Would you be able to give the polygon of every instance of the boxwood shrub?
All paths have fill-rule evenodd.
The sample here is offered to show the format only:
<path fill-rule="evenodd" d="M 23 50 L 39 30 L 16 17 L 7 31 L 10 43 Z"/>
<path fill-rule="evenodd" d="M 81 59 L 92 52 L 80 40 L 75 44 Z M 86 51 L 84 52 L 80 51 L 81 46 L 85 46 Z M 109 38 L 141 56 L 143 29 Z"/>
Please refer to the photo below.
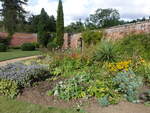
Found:
<path fill-rule="evenodd" d="M 34 51 L 36 47 L 35 46 L 33 43 L 24 43 L 21 47 L 22 50 L 25 51 Z"/>
<path fill-rule="evenodd" d="M 1 43 L 0 44 L 0 52 L 6 52 L 7 50 L 7 46 L 5 44 Z"/>

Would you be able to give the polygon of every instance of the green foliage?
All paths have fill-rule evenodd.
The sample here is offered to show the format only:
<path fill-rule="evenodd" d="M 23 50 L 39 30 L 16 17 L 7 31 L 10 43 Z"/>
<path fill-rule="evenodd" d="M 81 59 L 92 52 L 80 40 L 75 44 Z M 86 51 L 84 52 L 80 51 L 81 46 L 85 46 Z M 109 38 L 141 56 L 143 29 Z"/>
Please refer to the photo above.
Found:
<path fill-rule="evenodd" d="M 10 36 L 11 35 L 15 32 L 16 32 L 16 31 L 19 26 L 20 25 L 24 22 L 25 18 L 24 14 L 26 13 L 26 12 L 23 7 L 23 5 L 26 5 L 27 4 L 27 0 L 0 0 L 2 3 L 2 8 L 1 13 L 4 18 L 4 24 L 6 29 Z"/>
<path fill-rule="evenodd" d="M 13 81 L 9 80 L 6 80 L 0 79 L 0 94 L 6 96 L 13 98 L 16 96 L 17 96 L 17 95 L 19 92 L 19 88 L 17 83 Z"/>
<path fill-rule="evenodd" d="M 24 43 L 21 47 L 22 50 L 25 51 L 31 51 L 35 50 L 35 45 L 32 43 Z"/>
<path fill-rule="evenodd" d="M 0 44 L 0 52 L 6 52 L 7 50 L 7 46 L 5 44 L 1 43 Z"/>
<path fill-rule="evenodd" d="M 139 67 L 134 70 L 136 74 L 137 75 L 143 77 L 144 77 L 144 83 L 149 86 L 150 86 L 150 65 L 148 64 L 144 64 L 140 66 L 137 66 Z"/>
<path fill-rule="evenodd" d="M 118 55 L 118 51 L 116 45 L 115 46 L 112 42 L 108 41 L 105 41 L 105 40 L 101 42 L 98 46 L 95 53 L 94 58 L 96 61 L 107 62 L 113 62 L 117 60 Z"/>
<path fill-rule="evenodd" d="M 87 27 L 91 26 L 95 28 L 100 28 L 109 27 L 113 26 L 118 25 L 121 23 L 119 19 L 120 19 L 120 15 L 118 11 L 116 9 L 112 9 L 108 8 L 110 9 L 97 9 L 95 13 L 96 14 L 89 15 L 91 16 L 87 19 L 86 24 Z"/>
<path fill-rule="evenodd" d="M 75 109 L 70 108 L 72 109 L 63 108 L 65 109 L 60 108 L 48 107 L 44 107 L 39 105 L 31 104 L 27 102 L 20 101 L 16 99 L 10 99 L 6 97 L 2 96 L 0 96 L 0 109 L 1 107 L 0 112 L 3 113 L 87 113 L 84 111 L 79 112 Z"/>
<path fill-rule="evenodd" d="M 106 107 L 110 104 L 108 100 L 108 98 L 109 97 L 105 96 L 102 98 L 98 99 L 98 101 L 102 107 Z"/>
<path fill-rule="evenodd" d="M 100 32 L 94 31 L 86 31 L 82 33 L 82 35 L 84 42 L 88 44 L 88 45 L 92 44 L 96 44 L 96 43 L 100 42 L 103 36 L 103 32 L 101 31 L 102 32 L 98 31 Z"/>
<path fill-rule="evenodd" d="M 28 18 L 28 20 L 24 26 L 25 26 L 25 32 L 33 33 L 37 33 L 38 31 L 38 26 L 40 19 L 40 15 L 42 14 L 38 15 L 33 15 Z M 54 16 L 52 15 L 53 16 L 49 16 L 49 21 L 48 19 L 44 22 L 47 23 L 47 31 L 50 32 L 56 32 L 56 20 Z"/>
<path fill-rule="evenodd" d="M 79 21 L 73 22 L 69 25 L 66 27 L 65 28 L 65 32 L 70 33 L 80 33 L 84 31 L 85 29 L 84 25 L 81 20 L 81 18 Z"/>
<path fill-rule="evenodd" d="M 124 95 L 124 96 L 128 101 L 136 103 L 138 102 L 138 95 L 137 97 L 138 91 L 138 87 L 139 89 L 142 84 L 142 79 L 138 77 L 136 77 L 135 73 L 131 70 L 128 71 L 126 72 L 127 71 L 123 72 L 119 72 L 115 78 L 114 77 L 114 81 L 116 84 L 117 90 Z"/>
<path fill-rule="evenodd" d="M 47 46 L 48 50 L 52 50 L 58 47 L 58 45 L 53 41 L 51 42 L 49 42 Z"/>
<path fill-rule="evenodd" d="M 124 38 L 120 41 L 117 43 L 117 44 L 120 49 L 120 54 L 127 56 L 127 55 L 129 56 L 133 56 L 134 54 L 141 56 L 146 59 L 150 59 L 150 50 L 149 52 L 150 48 L 150 34 L 140 34 L 136 35 L 131 35 Z"/>
<path fill-rule="evenodd" d="M 84 88 L 87 88 L 83 86 L 85 85 L 81 85 L 89 81 L 90 80 L 90 76 L 84 75 L 79 75 L 77 76 L 72 78 L 63 82 L 64 81 L 58 82 L 60 83 L 56 85 L 56 87 L 51 91 L 47 93 L 50 94 L 54 94 L 54 96 L 58 96 L 60 99 L 69 100 L 73 98 L 81 98 L 86 97 L 86 89 Z"/>
<path fill-rule="evenodd" d="M 39 43 L 42 47 L 46 47 L 50 37 L 49 34 L 49 17 L 47 13 L 44 9 L 44 7 L 41 11 L 41 13 L 39 17 L 38 28 L 38 39 Z"/>
<path fill-rule="evenodd" d="M 39 48 L 40 44 L 39 46 L 39 43 L 35 42 L 31 43 L 36 47 L 34 48 Z"/>
<path fill-rule="evenodd" d="M 0 94 L 7 96 L 12 97 L 16 96 L 19 92 L 20 94 L 20 89 L 26 87 L 32 86 L 33 84 L 33 83 L 44 80 L 48 77 L 49 77 L 49 71 L 46 70 L 48 70 L 46 66 L 35 64 L 26 65 L 22 63 L 16 63 L 12 64 L 9 64 L 5 66 L 1 66 L 0 69 Z"/>
<path fill-rule="evenodd" d="M 85 98 L 95 97 L 99 99 L 98 100 L 104 99 L 106 95 L 108 98 L 107 100 L 109 104 L 115 104 L 119 102 L 121 98 L 120 94 L 119 93 L 115 91 L 114 86 L 111 79 L 103 80 L 94 80 L 94 78 L 89 74 L 85 73 L 84 75 L 78 75 L 69 79 L 68 80 L 59 82 L 53 90 L 48 92 L 48 95 L 53 95 L 59 97 L 61 99 L 68 100 L 72 99 Z"/>
<path fill-rule="evenodd" d="M 10 38 L 9 37 L 5 38 L 0 37 L 0 43 L 2 43 L 6 45 L 9 45 Z"/>
<path fill-rule="evenodd" d="M 84 70 L 86 67 L 87 66 L 91 63 L 90 62 L 89 60 L 84 58 L 79 58 L 81 57 L 77 55 L 79 54 L 73 54 L 70 56 L 62 56 L 58 57 L 58 56 L 55 58 L 53 60 L 49 65 L 49 66 L 51 73 L 51 74 L 56 75 L 60 75 L 66 77 L 68 77 L 76 75 L 76 74 L 81 72 L 82 74 L 82 70 L 84 73 Z M 78 58 L 75 57 L 80 57 Z"/>
<path fill-rule="evenodd" d="M 21 49 L 21 46 L 12 46 L 14 47 L 9 47 L 9 49 Z"/>
<path fill-rule="evenodd" d="M 57 39 L 57 44 L 61 47 L 63 45 L 64 39 L 63 40 L 64 34 L 64 17 L 63 8 L 62 1 L 60 0 L 59 1 L 57 13 L 57 18 L 56 25 Z"/>

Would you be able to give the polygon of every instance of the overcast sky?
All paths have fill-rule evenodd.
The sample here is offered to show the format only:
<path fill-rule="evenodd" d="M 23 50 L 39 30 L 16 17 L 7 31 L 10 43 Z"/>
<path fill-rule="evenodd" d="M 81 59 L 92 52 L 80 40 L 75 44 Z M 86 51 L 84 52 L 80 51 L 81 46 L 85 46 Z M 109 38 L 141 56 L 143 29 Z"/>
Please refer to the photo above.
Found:
<path fill-rule="evenodd" d="M 83 19 L 89 16 L 89 14 L 95 13 L 94 12 L 95 10 L 99 8 L 114 8 L 118 10 L 120 14 L 122 19 L 128 19 L 126 20 L 141 18 L 145 16 L 145 17 L 149 17 L 150 15 L 150 0 L 63 0 L 64 11 L 65 25 L 67 25 L 72 22 L 81 18 Z M 27 6 L 26 7 L 27 10 L 34 14 L 39 14 L 41 10 L 41 8 L 45 8 L 45 9 L 49 15 L 53 15 L 56 16 L 57 12 L 57 10 L 58 0 L 29 0 L 29 5 Z"/>

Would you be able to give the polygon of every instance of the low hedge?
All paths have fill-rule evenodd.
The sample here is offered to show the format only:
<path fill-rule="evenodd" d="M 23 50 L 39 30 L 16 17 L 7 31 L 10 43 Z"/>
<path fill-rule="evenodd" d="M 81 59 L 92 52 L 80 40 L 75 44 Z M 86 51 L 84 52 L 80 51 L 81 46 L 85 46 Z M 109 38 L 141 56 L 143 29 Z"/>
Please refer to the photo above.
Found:
<path fill-rule="evenodd" d="M 34 44 L 32 43 L 25 43 L 21 46 L 21 50 L 26 51 L 34 51 L 36 48 Z"/>
<path fill-rule="evenodd" d="M 7 50 L 7 46 L 5 44 L 1 43 L 0 44 L 0 52 L 6 52 Z"/>

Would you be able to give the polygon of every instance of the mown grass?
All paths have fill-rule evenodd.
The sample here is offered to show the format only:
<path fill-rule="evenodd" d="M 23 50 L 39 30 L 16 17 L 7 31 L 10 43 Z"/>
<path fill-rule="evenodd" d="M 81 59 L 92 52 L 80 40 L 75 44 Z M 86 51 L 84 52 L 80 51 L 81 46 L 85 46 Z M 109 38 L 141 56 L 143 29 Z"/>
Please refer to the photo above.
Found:
<path fill-rule="evenodd" d="M 47 108 L 48 107 L 43 107 L 39 105 L 30 104 L 28 103 L 15 100 L 6 98 L 7 97 L 0 96 L 0 113 L 80 113 L 72 109 L 60 109 L 51 107 Z"/>
<path fill-rule="evenodd" d="M 0 61 L 3 61 L 17 58 L 25 57 L 37 55 L 40 55 L 40 51 L 23 51 L 19 49 L 10 49 L 6 52 L 0 52 Z"/>

